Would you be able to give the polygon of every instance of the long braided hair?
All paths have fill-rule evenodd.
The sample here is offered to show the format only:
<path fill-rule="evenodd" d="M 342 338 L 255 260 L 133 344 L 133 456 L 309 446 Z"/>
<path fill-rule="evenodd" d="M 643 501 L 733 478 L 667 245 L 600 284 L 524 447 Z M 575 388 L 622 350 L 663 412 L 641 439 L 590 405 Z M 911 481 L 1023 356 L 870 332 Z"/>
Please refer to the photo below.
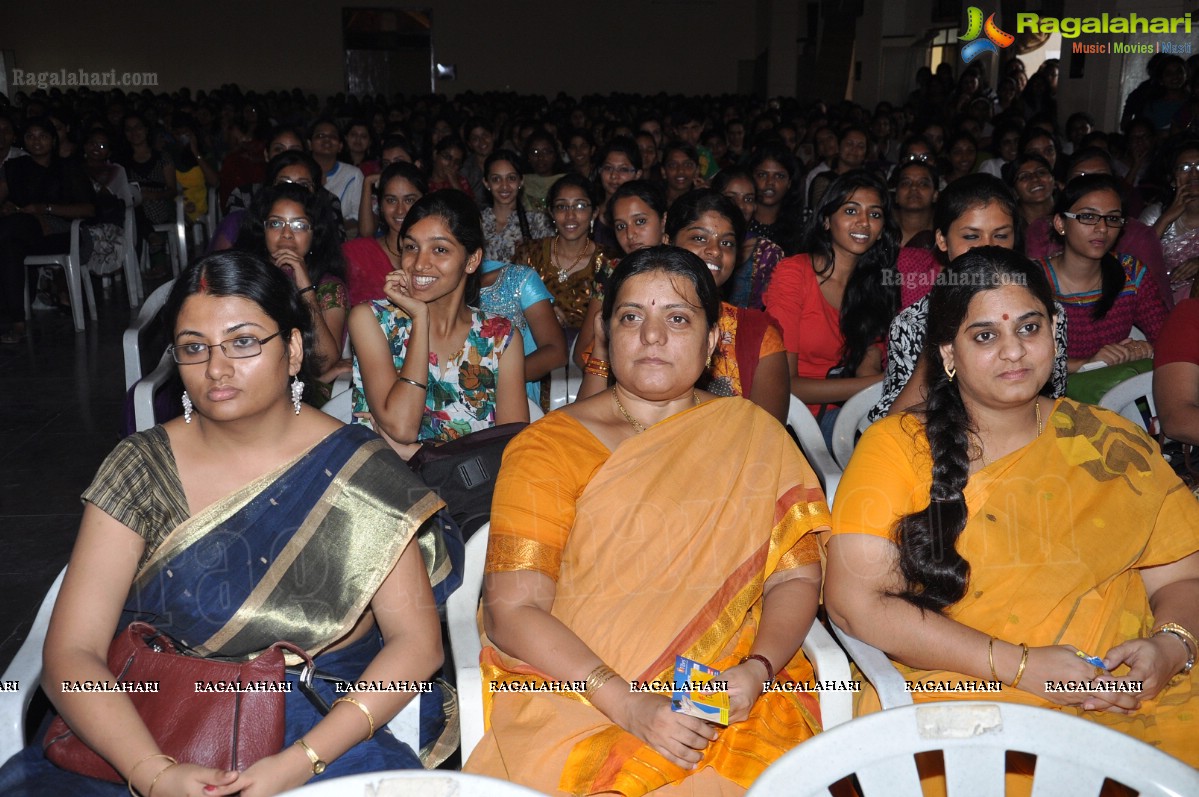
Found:
<path fill-rule="evenodd" d="M 967 589 L 970 566 L 955 547 L 969 517 L 964 492 L 969 477 L 971 435 L 977 430 L 962 399 L 958 384 L 946 374 L 940 346 L 953 342 L 966 318 L 972 299 L 980 293 L 1013 284 L 1023 285 L 1045 309 L 1047 321 L 1054 313 L 1053 294 L 1043 271 L 1024 256 L 1006 248 L 989 246 L 972 249 L 953 261 L 954 278 L 939 281 L 929 296 L 928 328 L 923 353 L 927 363 L 927 399 L 923 407 L 924 429 L 933 465 L 928 507 L 902 517 L 896 524 L 900 566 L 905 585 L 895 594 L 920 608 L 940 613 L 963 598 Z"/>

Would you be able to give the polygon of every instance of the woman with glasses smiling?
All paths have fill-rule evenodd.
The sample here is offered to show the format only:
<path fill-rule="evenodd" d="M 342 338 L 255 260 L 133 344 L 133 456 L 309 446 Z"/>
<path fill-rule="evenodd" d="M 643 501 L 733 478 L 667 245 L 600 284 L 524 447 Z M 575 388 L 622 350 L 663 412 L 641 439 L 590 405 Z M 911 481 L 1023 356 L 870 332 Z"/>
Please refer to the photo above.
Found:
<path fill-rule="evenodd" d="M 238 248 L 253 253 L 280 268 L 294 284 L 301 300 L 312 314 L 316 340 L 311 370 L 319 376 L 312 395 L 318 407 L 328 395 L 328 388 L 338 374 L 348 371 L 349 365 L 340 361 L 349 304 L 343 279 L 344 261 L 338 235 L 338 226 L 330 195 L 325 192 L 313 192 L 302 186 L 283 183 L 263 189 L 255 199 L 239 237 Z"/>
<path fill-rule="evenodd" d="M 1133 256 L 1112 252 L 1125 221 L 1118 182 L 1110 175 L 1094 174 L 1076 178 L 1067 185 L 1056 206 L 1052 224 L 1056 235 L 1064 245 L 1063 252 L 1040 261 L 1053 287 L 1055 298 L 1064 305 L 1069 327 L 1067 342 L 1068 367 L 1072 374 L 1087 363 L 1098 362 L 1111 365 L 1153 357 L 1153 346 L 1169 311 L 1143 264 Z M 1129 336 L 1134 324 L 1148 340 L 1133 340 Z"/>
<path fill-rule="evenodd" d="M 599 190 L 592 182 L 577 174 L 568 174 L 559 179 L 549 190 L 547 201 L 556 231 L 553 237 L 523 243 L 516 250 L 514 261 L 534 267 L 554 299 L 554 311 L 559 322 L 568 332 L 568 344 L 581 327 L 590 299 L 603 291 L 597 286 L 612 270 L 611 260 L 606 251 L 591 240 L 589 235 L 600 199 Z"/>

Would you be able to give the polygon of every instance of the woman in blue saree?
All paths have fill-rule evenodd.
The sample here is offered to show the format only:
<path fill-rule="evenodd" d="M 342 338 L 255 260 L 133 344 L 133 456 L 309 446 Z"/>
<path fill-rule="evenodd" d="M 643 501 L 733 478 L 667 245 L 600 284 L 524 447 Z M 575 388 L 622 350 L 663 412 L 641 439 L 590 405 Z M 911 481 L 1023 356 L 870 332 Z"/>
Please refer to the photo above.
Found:
<path fill-rule="evenodd" d="M 320 673 L 349 681 L 424 682 L 444 660 L 432 581 L 445 582 L 449 566 L 436 517 L 442 503 L 418 481 L 388 445 L 364 427 L 349 427 L 300 404 L 302 370 L 313 343 L 312 318 L 283 272 L 246 253 L 222 252 L 199 261 L 179 276 L 164 316 L 175 330 L 172 351 L 185 386 L 185 417 L 125 439 L 107 459 L 85 496 L 84 518 L 47 635 L 43 684 L 52 702 L 74 732 L 128 781 L 129 790 L 145 797 L 179 797 L 183 795 L 265 797 L 296 787 L 317 776 L 327 778 L 356 772 L 422 766 L 416 755 L 383 728 L 415 692 L 360 692 L 338 703 L 331 682 L 318 680 L 314 688 L 332 708 L 324 716 L 298 687 L 287 694 L 284 749 L 237 772 L 224 772 L 165 757 L 125 694 L 69 693 L 55 687 L 65 681 L 112 681 L 105 658 L 115 631 L 133 619 L 146 620 L 197 655 L 235 661 L 250 660 L 279 640 L 291 641 L 312 655 Z M 118 795 L 127 788 L 55 768 L 34 744 L 0 769 L 0 794 Z"/>

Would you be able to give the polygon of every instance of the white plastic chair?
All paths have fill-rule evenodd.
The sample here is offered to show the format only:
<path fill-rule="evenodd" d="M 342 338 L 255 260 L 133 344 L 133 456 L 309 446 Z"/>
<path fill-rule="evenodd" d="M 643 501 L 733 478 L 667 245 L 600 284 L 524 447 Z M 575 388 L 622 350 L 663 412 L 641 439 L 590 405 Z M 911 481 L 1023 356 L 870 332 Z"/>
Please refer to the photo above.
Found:
<path fill-rule="evenodd" d="M 446 770 L 429 771 L 411 770 L 394 770 L 348 776 L 310 784 L 281 793 L 279 797 L 540 797 L 540 793 L 511 782 L 487 777 Z"/>
<path fill-rule="evenodd" d="M 786 423 L 793 431 L 798 439 L 801 450 L 808 462 L 819 477 L 823 487 L 827 504 L 832 508 L 837 487 L 842 473 L 842 469 L 829 451 L 824 441 L 823 435 L 814 417 L 805 404 L 792 394 Z"/>
<path fill-rule="evenodd" d="M 184 201 L 181 195 L 175 197 L 175 221 L 153 225 L 153 231 L 166 233 L 168 241 L 167 246 L 171 262 L 173 276 L 177 277 L 188 261 L 187 228 L 184 207 Z M 141 255 L 141 267 L 144 271 L 149 269 L 150 251 L 148 241 L 142 244 Z"/>
<path fill-rule="evenodd" d="M 569 347 L 566 365 L 551 372 L 549 389 L 550 393 L 549 406 L 551 411 L 571 403 L 575 402 L 583 377 L 583 372 L 578 369 L 573 360 L 574 351 L 578 341 L 577 335 Z"/>
<path fill-rule="evenodd" d="M 50 587 L 39 608 L 28 635 L 0 679 L 4 682 L 16 682 L 19 686 L 16 692 L 0 691 L 0 764 L 26 746 L 24 727 L 26 714 L 33 696 L 39 688 L 42 669 L 42 649 L 52 611 L 66 571 L 65 566 Z"/>
<path fill-rule="evenodd" d="M 30 267 L 51 266 L 64 268 L 75 331 L 79 332 L 85 329 L 82 300 L 86 293 L 89 316 L 94 322 L 97 318 L 94 290 L 89 274 L 84 275 L 80 252 L 81 219 L 75 219 L 71 224 L 69 236 L 69 251 L 65 253 L 34 255 L 27 256 L 24 261 L 26 269 L 26 284 L 28 280 L 28 271 Z M 24 293 L 25 316 L 27 320 L 32 319 L 32 310 L 29 290 L 27 283 Z"/>
<path fill-rule="evenodd" d="M 1147 402 L 1151 419 L 1156 419 L 1157 413 L 1153 392 L 1153 371 L 1137 375 L 1117 384 L 1106 392 L 1098 402 L 1098 406 L 1111 410 L 1118 413 L 1143 429 L 1147 429 L 1146 421 L 1136 403 L 1141 400 Z"/>
<path fill-rule="evenodd" d="M 484 733 L 482 694 L 483 686 L 479 660 L 482 648 L 477 625 L 477 613 L 481 592 L 490 524 L 484 524 L 466 543 L 463 583 L 447 600 L 447 621 L 460 702 L 461 759 L 466 762 Z M 850 680 L 848 660 L 824 627 L 816 620 L 803 643 L 803 649 L 819 680 Z M 819 694 L 822 722 L 826 729 L 849 722 L 852 717 L 852 694 L 845 691 L 824 691 Z"/>
<path fill-rule="evenodd" d="M 876 691 L 883 709 L 890 709 L 913 704 L 911 693 L 907 691 L 904 678 L 885 653 L 869 644 L 849 635 L 830 619 L 829 624 L 835 636 L 849 656 Z"/>
<path fill-rule="evenodd" d="M 878 402 L 882 394 L 883 382 L 879 381 L 857 393 L 844 403 L 839 412 L 835 421 L 832 434 L 832 454 L 842 469 L 847 466 L 858 437 L 871 424 L 867 417 L 869 412 Z"/>
<path fill-rule="evenodd" d="M 6 761 L 28 744 L 24 734 L 25 717 L 34 694 L 39 687 L 43 668 L 42 650 L 48 629 L 48 624 L 66 572 L 65 566 L 60 572 L 43 599 L 28 635 L 0 680 L 4 682 L 14 681 L 19 684 L 18 692 L 0 691 L 0 763 Z M 420 748 L 420 713 L 418 696 L 388 723 L 388 727 L 397 738 L 419 754 Z"/>
<path fill-rule="evenodd" d="M 771 765 L 748 791 L 747 797 L 828 797 L 828 785 L 855 774 L 862 797 L 920 797 L 922 793 L 913 754 L 929 751 L 942 751 L 946 773 L 946 790 L 949 797 L 1003 797 L 1006 751 L 1036 754 L 1032 797 L 1097 797 L 1108 777 L 1135 790 L 1143 797 L 1179 797 L 1199 795 L 1199 771 L 1128 735 L 1094 722 L 1056 711 L 1015 704 L 955 701 L 910 706 L 872 714 L 807 740 Z"/>
<path fill-rule="evenodd" d="M 123 335 L 123 345 L 126 385 L 126 389 L 133 388 L 134 425 L 136 431 L 144 431 L 154 426 L 156 422 L 154 414 L 154 396 L 176 371 L 176 366 L 168 351 L 164 350 L 155 368 L 148 374 L 142 374 L 141 339 L 144 332 L 161 312 L 175 281 L 171 280 L 158 288 L 145 300 L 133 322 Z"/>

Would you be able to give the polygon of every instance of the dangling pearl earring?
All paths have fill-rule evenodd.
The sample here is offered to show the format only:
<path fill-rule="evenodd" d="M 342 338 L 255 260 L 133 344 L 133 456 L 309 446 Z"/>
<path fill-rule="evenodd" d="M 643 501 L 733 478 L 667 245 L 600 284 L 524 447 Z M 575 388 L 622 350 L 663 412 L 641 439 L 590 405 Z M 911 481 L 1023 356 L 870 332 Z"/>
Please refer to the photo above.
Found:
<path fill-rule="evenodd" d="M 185 390 L 182 395 L 183 415 L 186 424 L 190 424 L 194 408 L 193 402 L 187 392 Z"/>
<path fill-rule="evenodd" d="M 301 401 L 305 385 L 299 378 L 297 374 L 291 384 L 291 389 L 292 401 L 296 415 L 299 415 L 301 410 Z"/>

